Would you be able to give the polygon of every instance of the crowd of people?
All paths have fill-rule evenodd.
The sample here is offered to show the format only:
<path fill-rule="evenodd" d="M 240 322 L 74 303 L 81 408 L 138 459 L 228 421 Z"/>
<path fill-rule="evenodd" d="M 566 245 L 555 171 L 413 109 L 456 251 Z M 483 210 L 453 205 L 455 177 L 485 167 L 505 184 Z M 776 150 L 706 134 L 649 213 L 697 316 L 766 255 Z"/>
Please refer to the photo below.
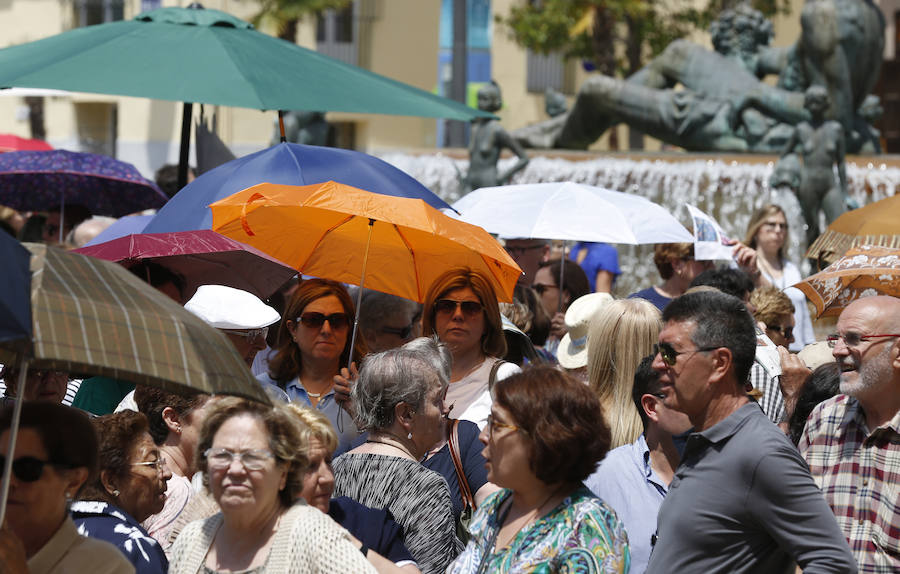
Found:
<path fill-rule="evenodd" d="M 768 205 L 755 215 L 729 266 L 695 259 L 692 244 L 658 244 L 653 255 L 662 282 L 620 299 L 611 296 L 619 270 L 611 246 L 580 244 L 567 257 L 555 256 L 545 240 L 510 238 L 504 244 L 523 270 L 513 303 L 502 305 L 488 278 L 471 268 L 450 268 L 428 288 L 422 304 L 367 290 L 359 294 L 329 279 L 295 278 L 266 301 L 230 286 L 205 285 L 188 294 L 183 276 L 147 263 L 134 273 L 225 334 L 271 400 L 271 405 L 234 397 L 174 393 L 125 381 L 77 378 L 75 373 L 29 369 L 14 454 L 8 451 L 19 374 L 7 366 L 0 374 L 6 388 L 0 415 L 0 462 L 13 458 L 6 522 L 0 526 L 0 572 L 43 574 L 77 572 L 161 574 L 368 572 L 480 574 L 490 572 L 789 572 L 899 572 L 900 554 L 900 299 L 879 295 L 856 300 L 841 313 L 834 334 L 817 343 L 803 294 L 789 288 L 800 276 L 783 251 L 788 231 L 783 209 Z M 358 313 L 361 336 L 350 336 Z"/>

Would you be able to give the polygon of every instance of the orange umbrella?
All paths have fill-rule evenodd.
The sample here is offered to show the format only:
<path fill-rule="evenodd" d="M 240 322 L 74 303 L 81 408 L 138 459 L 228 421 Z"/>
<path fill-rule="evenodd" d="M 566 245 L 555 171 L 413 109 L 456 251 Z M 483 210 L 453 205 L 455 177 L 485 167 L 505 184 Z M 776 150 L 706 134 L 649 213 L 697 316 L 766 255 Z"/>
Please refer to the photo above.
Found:
<path fill-rule="evenodd" d="M 305 187 L 264 183 L 256 185 L 211 204 L 214 231 L 256 248 L 308 275 L 354 284 L 421 302 L 431 284 L 440 274 L 453 267 L 468 267 L 480 271 L 488 278 L 501 301 L 510 301 L 521 270 L 496 240 L 481 228 L 447 216 L 420 200 L 381 195 L 330 181 Z"/>
<path fill-rule="evenodd" d="M 900 249 L 877 246 L 862 245 L 851 249 L 842 257 L 817 274 L 811 276 L 794 286 L 803 291 L 816 307 L 817 317 L 828 316 L 838 316 L 844 308 L 857 299 L 875 295 L 888 295 L 900 298 Z"/>
<path fill-rule="evenodd" d="M 827 261 L 843 255 L 852 247 L 860 245 L 876 245 L 895 248 L 900 248 L 900 195 L 895 195 L 843 214 L 833 221 L 808 249 L 807 257 L 816 259 L 821 256 Z"/>

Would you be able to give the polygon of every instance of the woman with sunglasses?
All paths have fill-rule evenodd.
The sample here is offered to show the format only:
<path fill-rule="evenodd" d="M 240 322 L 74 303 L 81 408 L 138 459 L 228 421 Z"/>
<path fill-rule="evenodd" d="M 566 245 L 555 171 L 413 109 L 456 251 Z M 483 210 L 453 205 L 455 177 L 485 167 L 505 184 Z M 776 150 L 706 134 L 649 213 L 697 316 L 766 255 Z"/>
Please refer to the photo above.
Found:
<path fill-rule="evenodd" d="M 491 398 L 489 387 L 495 382 L 520 371 L 519 366 L 501 360 L 506 354 L 506 346 L 497 297 L 490 282 L 479 272 L 466 268 L 455 268 L 443 274 L 431 286 L 426 295 L 423 316 L 423 336 L 436 336 L 450 348 L 452 355 L 451 377 L 446 399 L 451 418 L 473 421 L 483 428 L 490 410 Z"/>
<path fill-rule="evenodd" d="M 0 572 L 29 572 L 33 574 L 59 574 L 63 572 L 87 572 L 93 574 L 126 574 L 134 572 L 134 568 L 116 548 L 107 542 L 80 536 L 75 525 L 69 516 L 67 506 L 85 484 L 97 471 L 97 436 L 86 415 L 76 409 L 45 401 L 23 403 L 15 449 L 5 522 L 0 529 Z M 0 408 L 0 465 L 4 464 L 7 457 L 13 406 Z"/>
<path fill-rule="evenodd" d="M 275 354 L 270 360 L 268 372 L 256 377 L 263 383 L 276 386 L 287 394 L 290 399 L 315 408 L 327 416 L 338 432 L 339 438 L 338 453 L 346 451 L 358 432 L 351 415 L 344 411 L 351 406 L 336 399 L 333 379 L 339 375 L 342 367 L 346 367 L 352 355 L 352 360 L 357 362 L 367 353 L 362 337 L 358 337 L 354 349 L 350 348 L 350 332 L 354 315 L 354 307 L 347 290 L 339 283 L 321 279 L 310 279 L 300 284 L 287 304 L 279 329 Z"/>
<path fill-rule="evenodd" d="M 470 574 L 520 572 L 581 572 L 588 573 L 629 572 L 630 553 L 624 528 L 612 509 L 582 484 L 608 450 L 610 434 L 597 398 L 586 386 L 552 367 L 538 366 L 504 380 L 495 386 L 490 418 L 480 437 L 490 480 L 503 488 L 490 496 L 478 510 L 469 529 L 472 536 L 465 550 L 446 572 L 452 574 Z"/>
<path fill-rule="evenodd" d="M 99 471 L 93 480 L 89 481 L 71 508 L 72 517 L 82 535 L 104 540 L 116 546 L 131 563 L 138 574 L 165 574 L 168 570 L 168 560 L 159 543 L 149 535 L 140 523 L 152 515 L 161 511 L 165 502 L 166 481 L 172 476 L 163 457 L 148 431 L 148 420 L 143 414 L 126 410 L 121 412 L 95 418 L 91 420 L 99 440 Z"/>
<path fill-rule="evenodd" d="M 757 266 L 763 277 L 770 284 L 785 292 L 790 298 L 794 308 L 794 341 L 789 348 L 795 352 L 816 341 L 805 295 L 798 289 L 790 287 L 803 279 L 798 267 L 786 259 L 786 248 L 789 238 L 789 230 L 784 210 L 780 206 L 769 204 L 759 209 L 752 217 L 748 226 L 745 243 L 757 251 Z"/>

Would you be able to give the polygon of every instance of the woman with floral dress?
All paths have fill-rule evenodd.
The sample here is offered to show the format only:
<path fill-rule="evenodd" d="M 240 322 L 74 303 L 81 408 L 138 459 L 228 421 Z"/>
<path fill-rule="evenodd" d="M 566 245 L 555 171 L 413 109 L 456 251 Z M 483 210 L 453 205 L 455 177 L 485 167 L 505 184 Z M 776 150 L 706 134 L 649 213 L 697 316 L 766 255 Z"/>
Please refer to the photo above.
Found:
<path fill-rule="evenodd" d="M 612 509 L 583 486 L 582 482 L 608 450 L 610 431 L 598 412 L 602 412 L 597 398 L 585 385 L 550 367 L 536 367 L 498 382 L 494 388 L 494 401 L 488 422 L 481 434 L 489 480 L 504 488 L 491 496 L 479 508 L 469 529 L 472 537 L 464 551 L 446 571 L 451 574 L 538 572 L 624 573 L 629 570 L 630 556 L 625 530 Z"/>

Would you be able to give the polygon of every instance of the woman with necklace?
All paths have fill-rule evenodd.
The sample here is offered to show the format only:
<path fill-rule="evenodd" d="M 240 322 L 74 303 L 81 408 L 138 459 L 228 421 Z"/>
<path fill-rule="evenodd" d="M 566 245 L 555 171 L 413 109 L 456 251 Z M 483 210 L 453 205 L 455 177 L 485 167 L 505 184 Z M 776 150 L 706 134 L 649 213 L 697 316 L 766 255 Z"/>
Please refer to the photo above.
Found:
<path fill-rule="evenodd" d="M 268 372 L 257 377 L 262 383 L 276 386 L 287 394 L 290 399 L 315 408 L 327 416 L 339 434 L 338 453 L 346 451 L 358 432 L 351 415 L 344 410 L 350 407 L 335 396 L 334 379 L 348 363 L 351 353 L 354 361 L 359 361 L 366 351 L 362 338 L 358 338 L 353 349 L 350 349 L 350 329 L 354 314 L 353 304 L 345 288 L 339 283 L 321 279 L 310 279 L 300 284 L 287 304 L 279 330 L 275 355 L 270 361 Z"/>
<path fill-rule="evenodd" d="M 757 266 L 765 279 L 772 285 L 784 291 L 794 305 L 795 339 L 790 349 L 795 352 L 816 341 L 805 295 L 798 289 L 790 287 L 803 279 L 796 265 L 785 258 L 785 246 L 788 242 L 789 229 L 783 209 L 773 203 L 764 206 L 754 214 L 748 227 L 745 243 L 757 251 Z"/>
<path fill-rule="evenodd" d="M 451 418 L 472 421 L 482 428 L 487 420 L 491 403 L 490 386 L 495 382 L 520 371 L 518 366 L 503 360 L 507 350 L 496 293 L 487 278 L 477 271 L 462 267 L 449 270 L 433 282 L 426 295 L 423 310 L 423 336 L 436 336 L 451 349 L 452 357 L 451 377 L 447 397 Z"/>
<path fill-rule="evenodd" d="M 625 531 L 612 509 L 581 484 L 607 452 L 611 434 L 602 416 L 599 401 L 588 387 L 551 367 L 536 367 L 497 383 L 490 418 L 481 435 L 489 480 L 503 487 L 479 508 L 469 529 L 472 536 L 465 550 L 446 572 L 453 574 L 469 574 L 523 572 L 583 572 L 588 573 L 629 572 L 630 555 Z"/>
<path fill-rule="evenodd" d="M 448 387 L 434 366 L 440 362 L 438 344 L 435 340 L 416 340 L 412 348 L 405 346 L 369 356 L 364 361 L 351 393 L 359 426 L 369 432 L 365 443 L 333 460 L 334 496 L 346 496 L 366 506 L 387 509 L 404 530 L 406 546 L 424 574 L 440 574 L 463 548 L 456 536 L 450 493 L 446 482 L 441 475 L 422 466 L 419 461 L 443 437 L 441 420 L 447 413 L 443 402 Z"/>

